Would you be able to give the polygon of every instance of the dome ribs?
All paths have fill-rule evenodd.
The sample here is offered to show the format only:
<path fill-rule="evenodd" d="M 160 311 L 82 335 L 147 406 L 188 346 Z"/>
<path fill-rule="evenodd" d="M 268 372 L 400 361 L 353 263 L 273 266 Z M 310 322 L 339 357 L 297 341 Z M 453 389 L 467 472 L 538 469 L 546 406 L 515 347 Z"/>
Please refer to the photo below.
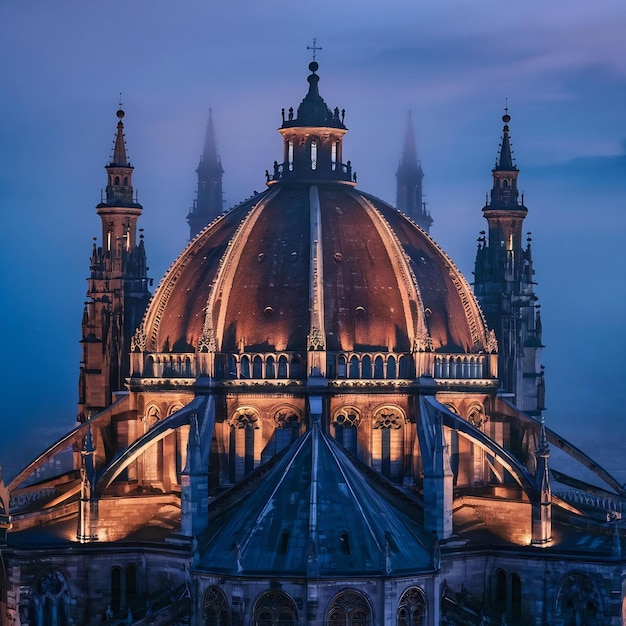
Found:
<path fill-rule="evenodd" d="M 394 350 L 404 352 L 410 351 L 410 314 L 396 275 L 396 271 L 379 224 L 364 208 L 350 188 L 320 187 L 324 247 L 323 254 L 325 301 L 325 321 L 329 350 Z"/>
<path fill-rule="evenodd" d="M 427 316 L 427 322 L 435 351 L 452 352 L 476 352 L 484 349 L 486 344 L 485 321 L 481 310 L 472 293 L 469 285 L 453 262 L 431 238 L 409 218 L 374 197 L 366 196 L 378 209 L 392 226 L 404 250 L 410 259 L 413 272 L 420 287 Z"/>
<path fill-rule="evenodd" d="M 229 213 L 215 220 L 202 231 L 211 233 L 210 240 L 211 245 L 207 246 L 207 237 L 198 236 L 189 244 L 187 248 L 169 268 L 158 287 L 149 305 L 142 324 L 143 328 L 149 331 L 147 347 L 148 351 L 165 351 L 181 340 L 187 343 L 192 341 L 191 334 L 200 334 L 204 317 L 201 313 L 208 296 L 208 289 L 220 258 L 235 230 L 242 213 L 250 210 L 250 204 L 246 203 Z M 182 296 L 172 298 L 173 293 L 185 295 L 185 302 L 181 301 Z M 192 290 L 196 292 L 195 297 L 189 297 Z M 198 321 L 194 326 L 193 321 L 198 315 Z M 184 284 L 179 281 L 183 275 Z M 189 326 L 197 327 L 194 331 Z"/>
<path fill-rule="evenodd" d="M 309 200 L 305 188 L 284 189 L 276 187 L 257 210 L 254 218 L 238 236 L 237 248 L 225 264 L 224 278 L 214 296 L 221 299 L 216 330 L 219 352 L 239 352 L 247 350 L 305 352 L 307 333 L 309 329 Z"/>

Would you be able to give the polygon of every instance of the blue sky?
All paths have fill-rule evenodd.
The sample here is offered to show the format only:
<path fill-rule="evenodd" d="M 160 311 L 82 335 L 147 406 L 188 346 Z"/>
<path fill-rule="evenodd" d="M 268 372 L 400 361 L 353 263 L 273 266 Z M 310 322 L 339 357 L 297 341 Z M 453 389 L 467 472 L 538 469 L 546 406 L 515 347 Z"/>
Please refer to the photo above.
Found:
<path fill-rule="evenodd" d="M 16 451 L 25 446 L 34 452 L 72 426 L 75 418 L 80 326 L 92 236 L 100 234 L 96 210 L 114 135 L 119 91 L 123 99 L 128 150 L 141 203 L 151 275 L 157 281 L 187 241 L 186 215 L 194 197 L 195 177 L 209 106 L 213 110 L 224 174 L 225 203 L 230 207 L 264 186 L 264 170 L 281 155 L 280 108 L 298 105 L 304 94 L 312 37 L 319 39 L 320 91 L 329 105 L 347 109 L 344 157 L 352 161 L 363 189 L 395 203 L 395 176 L 407 112 L 412 109 L 425 178 L 424 189 L 435 222 L 431 233 L 471 280 L 476 236 L 484 227 L 481 211 L 498 148 L 505 97 L 510 106 L 512 139 L 529 216 L 544 326 L 548 423 L 583 447 L 621 443 L 626 415 L 621 357 L 625 350 L 624 240 L 626 226 L 626 4 L 621 0 L 503 3 L 492 0 L 282 1 L 215 3 L 205 0 L 87 3 L 82 0 L 25 1 L 0 5 L 0 203 L 3 221 L 0 266 L 1 323 L 4 330 L 2 377 L 5 387 L 0 427 L 0 464 L 15 464 Z"/>

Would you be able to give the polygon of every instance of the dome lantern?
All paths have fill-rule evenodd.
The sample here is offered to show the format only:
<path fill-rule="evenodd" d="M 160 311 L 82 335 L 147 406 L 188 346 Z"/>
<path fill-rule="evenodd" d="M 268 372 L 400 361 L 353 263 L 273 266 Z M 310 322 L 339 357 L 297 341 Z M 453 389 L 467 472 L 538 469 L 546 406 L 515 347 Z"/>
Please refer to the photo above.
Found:
<path fill-rule="evenodd" d="M 273 173 L 267 172 L 267 184 L 271 185 L 281 181 L 326 180 L 356 184 L 356 178 L 349 160 L 345 165 L 342 161 L 342 141 L 347 129 L 344 123 L 345 109 L 340 111 L 338 107 L 331 110 L 320 95 L 318 87 L 319 79 L 317 72 L 319 65 L 315 60 L 309 64 L 310 74 L 307 78 L 309 89 L 294 115 L 294 110 L 291 106 L 287 112 L 282 108 L 282 125 L 278 130 L 283 138 L 283 163 L 274 162 Z"/>

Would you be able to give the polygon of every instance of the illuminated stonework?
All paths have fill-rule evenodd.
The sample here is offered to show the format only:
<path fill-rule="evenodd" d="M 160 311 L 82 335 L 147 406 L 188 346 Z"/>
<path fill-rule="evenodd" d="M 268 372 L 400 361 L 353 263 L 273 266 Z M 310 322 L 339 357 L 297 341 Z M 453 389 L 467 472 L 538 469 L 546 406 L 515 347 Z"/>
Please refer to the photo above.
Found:
<path fill-rule="evenodd" d="M 0 625 L 80 624 L 145 622 L 207 624 L 427 625 L 497 623 L 584 623 L 587 615 L 617 625 L 623 594 L 620 523 L 624 491 L 609 474 L 549 429 L 540 417 L 545 386 L 540 361 L 540 319 L 531 317 L 535 306 L 529 250 L 520 252 L 517 229 L 502 255 L 481 238 L 477 263 L 489 326 L 469 285 L 449 257 L 412 219 L 431 219 L 415 202 L 405 216 L 383 201 L 357 189 L 353 163 L 343 160 L 344 110 L 328 108 L 318 91 L 318 63 L 311 63 L 306 96 L 299 107 L 282 111 L 283 160 L 266 172 L 267 189 L 221 215 L 219 198 L 203 198 L 188 216 L 193 239 L 169 268 L 148 304 L 144 244 L 134 238 L 141 207 L 132 199 L 131 173 L 120 128 L 105 202 L 97 208 L 103 222 L 103 246 L 94 249 L 83 330 L 80 402 L 82 423 L 32 462 L 4 489 L 0 479 Z M 511 190 L 518 173 L 506 153 L 494 171 L 494 192 L 484 211 L 493 235 L 520 222 L 524 211 Z M 602 491 L 549 466 L 551 447 L 597 475 Z M 221 182 L 221 166 L 210 144 L 198 170 L 199 184 Z M 500 325 L 497 275 L 507 279 L 506 318 L 513 326 Z M 414 166 L 397 175 L 403 193 L 422 185 Z M 522 311 L 512 307 L 518 286 Z"/>

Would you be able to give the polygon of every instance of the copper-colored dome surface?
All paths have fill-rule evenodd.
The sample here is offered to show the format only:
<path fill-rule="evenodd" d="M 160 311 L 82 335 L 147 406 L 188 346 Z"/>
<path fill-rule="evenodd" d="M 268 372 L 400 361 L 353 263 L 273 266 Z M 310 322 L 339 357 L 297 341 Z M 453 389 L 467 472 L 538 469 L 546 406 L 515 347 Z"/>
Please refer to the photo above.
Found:
<path fill-rule="evenodd" d="M 485 340 L 484 320 L 468 285 L 445 253 L 421 230 L 390 205 L 339 183 L 303 183 L 292 185 L 276 185 L 239 206 L 209 225 L 186 249 L 168 271 L 153 298 L 143 323 L 150 352 L 189 352 L 197 349 L 199 339 L 207 325 L 214 329 L 218 352 L 259 351 L 306 351 L 311 322 L 312 240 L 312 213 L 318 211 L 321 230 L 321 258 L 318 262 L 323 282 L 323 323 L 328 351 L 376 350 L 402 352 L 411 351 L 414 340 L 426 330 L 434 350 L 446 352 L 469 352 L 483 349 Z M 310 188 L 315 186 L 320 208 L 312 207 Z"/>

